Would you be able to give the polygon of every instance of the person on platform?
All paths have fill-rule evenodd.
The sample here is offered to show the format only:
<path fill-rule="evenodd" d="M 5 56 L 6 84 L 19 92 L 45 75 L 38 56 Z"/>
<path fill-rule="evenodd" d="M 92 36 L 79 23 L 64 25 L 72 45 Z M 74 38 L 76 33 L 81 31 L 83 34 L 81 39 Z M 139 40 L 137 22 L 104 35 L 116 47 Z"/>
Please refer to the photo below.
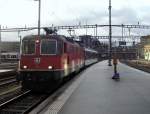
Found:
<path fill-rule="evenodd" d="M 114 74 L 112 78 L 113 79 L 120 79 L 119 74 L 117 71 L 117 67 L 118 61 L 116 53 L 113 57 L 113 61 L 114 69 Z"/>

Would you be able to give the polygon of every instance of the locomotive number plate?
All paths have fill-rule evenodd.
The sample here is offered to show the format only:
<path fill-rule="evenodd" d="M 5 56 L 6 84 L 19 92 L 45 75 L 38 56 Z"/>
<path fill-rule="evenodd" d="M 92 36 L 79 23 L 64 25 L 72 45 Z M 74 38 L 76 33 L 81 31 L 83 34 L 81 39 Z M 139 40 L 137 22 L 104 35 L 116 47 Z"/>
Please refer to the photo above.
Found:
<path fill-rule="evenodd" d="M 36 64 L 40 64 L 40 58 L 35 58 L 34 61 Z"/>

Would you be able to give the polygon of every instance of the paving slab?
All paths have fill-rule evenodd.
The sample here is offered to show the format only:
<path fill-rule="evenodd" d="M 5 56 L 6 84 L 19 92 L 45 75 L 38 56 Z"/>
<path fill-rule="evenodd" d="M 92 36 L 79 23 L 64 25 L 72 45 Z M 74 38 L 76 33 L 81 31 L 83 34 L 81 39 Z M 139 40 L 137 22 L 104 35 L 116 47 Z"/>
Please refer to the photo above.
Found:
<path fill-rule="evenodd" d="M 123 64 L 119 63 L 118 68 L 118 70 L 120 74 L 120 81 L 116 81 L 111 79 L 111 78 L 113 74 L 113 66 L 108 66 L 107 67 L 108 63 L 107 61 L 103 61 L 96 64 L 87 69 L 87 70 L 81 75 L 85 77 L 82 81 L 78 87 L 73 93 L 64 105 L 58 114 L 150 114 L 150 74 L 130 67 Z"/>

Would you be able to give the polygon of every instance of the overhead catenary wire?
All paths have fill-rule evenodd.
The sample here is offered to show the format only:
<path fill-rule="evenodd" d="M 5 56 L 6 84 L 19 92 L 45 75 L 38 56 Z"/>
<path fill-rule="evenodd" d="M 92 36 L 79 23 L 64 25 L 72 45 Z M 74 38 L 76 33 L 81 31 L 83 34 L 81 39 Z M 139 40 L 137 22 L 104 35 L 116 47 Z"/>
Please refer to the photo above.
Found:
<path fill-rule="evenodd" d="M 87 25 L 82 25 L 78 26 L 80 25 L 65 26 L 50 26 L 40 27 L 40 29 L 47 28 L 55 28 L 59 30 L 60 29 L 80 29 L 91 28 L 104 27 L 108 27 L 109 25 L 103 25 L 93 24 L 89 25 L 85 24 Z M 14 28 L 2 28 L 0 31 L 3 32 L 11 32 L 24 31 L 28 31 L 36 29 L 38 29 L 38 27 L 26 27 L 18 28 L 20 27 L 16 28 L 18 27 Z M 150 25 L 111 25 L 113 27 L 118 27 L 129 28 L 133 28 L 146 29 L 150 29 Z"/>

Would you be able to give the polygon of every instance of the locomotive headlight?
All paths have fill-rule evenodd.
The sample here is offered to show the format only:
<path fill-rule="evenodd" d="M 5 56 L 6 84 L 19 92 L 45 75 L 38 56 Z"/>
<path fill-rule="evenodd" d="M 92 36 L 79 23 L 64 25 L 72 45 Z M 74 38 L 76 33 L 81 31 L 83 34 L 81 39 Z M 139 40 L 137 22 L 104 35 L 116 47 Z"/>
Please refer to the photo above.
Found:
<path fill-rule="evenodd" d="M 24 69 L 27 69 L 27 66 L 23 66 Z"/>
<path fill-rule="evenodd" d="M 52 66 L 48 66 L 48 69 L 52 69 Z"/>
<path fill-rule="evenodd" d="M 36 43 L 39 43 L 41 41 L 37 40 L 36 39 Z"/>
<path fill-rule="evenodd" d="M 64 65 L 64 69 L 67 70 L 68 68 L 68 66 L 66 62 Z"/>
<path fill-rule="evenodd" d="M 66 77 L 69 73 L 68 68 L 68 64 L 66 62 L 64 65 L 64 74 Z"/>

